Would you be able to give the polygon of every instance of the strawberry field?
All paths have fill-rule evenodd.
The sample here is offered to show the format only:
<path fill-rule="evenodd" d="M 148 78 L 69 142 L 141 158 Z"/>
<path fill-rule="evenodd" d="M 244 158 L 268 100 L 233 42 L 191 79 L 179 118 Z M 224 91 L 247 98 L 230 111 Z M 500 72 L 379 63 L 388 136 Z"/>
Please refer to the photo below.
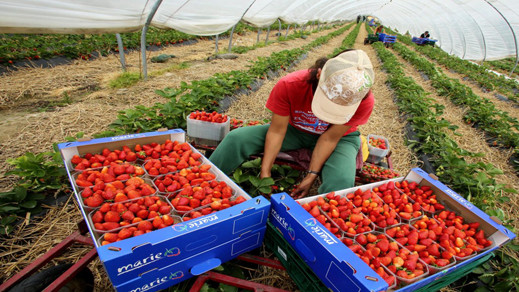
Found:
<path fill-rule="evenodd" d="M 232 128 L 268 123 L 271 116 L 264 106 L 271 89 L 280 78 L 290 72 L 310 67 L 317 58 L 331 55 L 347 48 L 363 49 L 368 54 L 375 67 L 375 107 L 369 122 L 360 128 L 361 133 L 384 136 L 390 143 L 393 170 L 366 165 L 358 183 L 406 175 L 414 166 L 438 175 L 439 180 L 488 214 L 498 218 L 516 234 L 518 226 L 515 213 L 519 210 L 519 117 L 518 102 L 519 82 L 491 73 L 500 65 L 493 63 L 482 66 L 450 56 L 437 47 L 415 45 L 408 35 L 397 35 L 397 42 L 388 49 L 380 41 L 368 46 L 362 43 L 371 29 L 363 24 L 350 23 L 345 25 L 325 26 L 320 29 L 291 30 L 288 38 L 271 36 L 268 42 L 258 41 L 256 32 L 242 28 L 234 38 L 235 47 L 242 48 L 235 59 L 209 58 L 214 55 L 214 39 L 198 38 L 192 42 L 170 45 L 177 36 L 164 36 L 157 30 L 148 59 L 165 53 L 176 56 L 165 63 L 148 63 L 149 80 L 139 79 L 139 51 L 127 50 L 128 72 L 122 74 L 113 42 L 93 59 L 79 58 L 67 64 L 47 68 L 17 67 L 6 60 L 33 58 L 44 59 L 59 54 L 48 48 L 68 47 L 49 37 L 47 42 L 37 41 L 36 53 L 29 53 L 30 49 L 14 50 L 22 40 L 12 36 L 3 52 L 13 52 L 1 59 L 7 71 L 0 76 L 0 108 L 2 115 L 0 141 L 3 158 L 0 181 L 1 280 L 8 279 L 75 230 L 82 217 L 77 204 L 94 208 L 101 206 L 106 198 L 111 202 L 122 202 L 131 198 L 129 193 L 119 198 L 100 186 L 91 185 L 87 177 L 77 177 L 83 188 L 84 202 L 75 202 L 56 144 L 88 137 L 102 137 L 155 131 L 161 128 L 186 130 L 186 118 L 193 112 L 192 119 L 229 120 Z M 454 214 L 438 213 L 444 225 L 431 226 L 429 221 L 404 228 L 400 236 L 371 233 L 370 237 L 344 243 L 362 258 L 373 247 L 369 244 L 376 241 L 386 253 L 397 249 L 393 240 L 418 252 L 428 248 L 437 257 L 403 255 L 401 259 L 383 264 L 379 271 L 389 283 L 391 273 L 403 278 L 420 277 L 426 265 L 449 266 L 455 257 L 462 258 L 472 251 L 486 248 L 486 239 L 479 234 L 477 226 L 454 228 Z M 447 291 L 519 291 L 519 246 L 517 240 L 496 251 L 490 260 L 473 271 L 470 275 L 443 289 Z M 163 209 L 159 214 L 168 214 L 168 208 L 196 208 L 202 197 L 192 202 L 180 197 L 169 206 L 159 197 L 149 204 L 106 207 L 95 219 L 100 232 L 112 225 L 139 224 L 135 231 L 144 232 L 173 224 L 171 216 L 160 222 L 148 221 L 151 204 Z M 260 160 L 250 160 L 235 171 L 231 178 L 253 197 L 291 190 L 298 181 L 300 172 L 287 166 L 275 165 L 270 179 L 259 179 Z M 294 292 L 297 288 L 285 273 L 259 268 L 242 276 Z M 142 167 L 166 188 L 178 189 L 178 178 L 168 174 L 168 164 L 162 164 L 151 157 Z M 95 261 L 89 267 L 94 274 L 97 291 L 105 291 L 110 285 L 101 262 Z M 404 203 L 392 206 L 402 218 L 411 219 L 424 207 Z M 425 229 L 435 231 L 439 245 L 426 245 L 410 239 Z M 463 232 L 462 237 L 474 242 L 460 254 L 454 247 L 468 246 L 441 237 L 448 228 L 450 233 Z M 141 167 L 121 166 L 112 176 L 135 181 Z M 89 250 L 77 246 L 72 254 L 55 259 L 55 263 L 77 260 Z M 396 224 L 392 217 L 368 222 L 354 216 L 349 224 Z M 143 148 L 117 153 L 130 163 L 140 158 L 125 155 L 142 155 Z M 86 56 L 99 49 L 80 45 L 73 55 Z M 405 265 L 415 273 L 404 275 L 398 268 Z M 107 243 L 114 240 L 114 234 L 106 233 L 103 238 Z M 226 48 L 228 38 L 219 39 L 219 48 Z M 307 210 L 316 218 L 319 214 L 308 205 Z M 202 168 L 186 157 L 185 164 Z M 362 204 L 352 199 L 352 210 Z M 332 195 L 325 202 L 315 202 L 321 206 L 334 199 Z M 101 165 L 110 154 L 100 155 Z M 144 208 L 148 216 L 135 215 Z M 24 42 L 31 41 L 31 36 L 23 36 Z M 81 165 L 82 158 L 78 157 L 75 165 Z M 187 34 L 177 39 L 192 39 Z M 372 141 L 380 146 L 384 141 Z M 393 203 L 387 197 L 383 203 Z M 200 185 L 204 178 L 192 185 Z M 126 213 L 132 207 L 136 212 Z M 337 219 L 339 213 L 329 216 Z"/>

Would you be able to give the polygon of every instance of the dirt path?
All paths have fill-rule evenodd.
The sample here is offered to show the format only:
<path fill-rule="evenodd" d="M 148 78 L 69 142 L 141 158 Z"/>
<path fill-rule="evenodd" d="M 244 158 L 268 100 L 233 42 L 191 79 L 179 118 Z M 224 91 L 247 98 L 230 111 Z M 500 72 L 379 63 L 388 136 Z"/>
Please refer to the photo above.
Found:
<path fill-rule="evenodd" d="M 0 105 L 6 110 L 0 111 L 3 118 L 0 122 L 2 129 L 0 136 L 0 154 L 5 158 L 16 158 L 27 152 L 38 153 L 51 150 L 52 144 L 63 142 L 67 136 L 73 136 L 82 131 L 88 136 L 108 129 L 108 125 L 115 120 L 119 111 L 140 105 L 150 106 L 156 103 L 164 103 L 168 101 L 156 94 L 154 90 L 177 86 L 183 81 L 206 79 L 218 72 L 228 72 L 234 70 L 246 70 L 250 62 L 261 56 L 269 56 L 273 52 L 300 47 L 323 35 L 329 34 L 333 30 L 325 30 L 310 35 L 305 39 L 300 38 L 284 42 L 279 42 L 241 54 L 234 60 L 225 59 L 207 60 L 214 52 L 214 41 L 200 41 L 192 45 L 164 47 L 161 51 L 149 52 L 149 58 L 161 54 L 173 54 L 177 56 L 166 63 L 149 63 L 148 71 L 150 78 L 146 81 L 141 81 L 130 87 L 122 89 L 111 89 L 108 84 L 121 72 L 119 63 L 115 56 L 104 57 L 91 61 L 76 61 L 70 64 L 49 68 L 25 68 L 8 75 L 0 76 Z M 249 33 L 244 36 L 235 36 L 233 43 L 240 45 L 253 45 L 256 41 L 256 33 Z M 128 71 L 138 71 L 140 52 L 131 52 L 125 57 L 130 66 Z M 61 107 L 56 107 L 54 111 L 41 111 L 40 105 L 64 100 L 67 95 L 71 102 Z M 0 163 L 0 189 L 9 187 L 12 181 L 2 176 L 9 167 L 8 163 Z M 218 41 L 220 49 L 227 48 L 228 39 Z M 182 64 L 188 64 L 187 68 L 181 70 Z M 272 31 L 270 41 L 274 38 Z M 260 37 L 264 40 L 265 34 Z"/>
<path fill-rule="evenodd" d="M 483 153 L 484 157 L 467 157 L 465 158 L 468 163 L 479 163 L 477 162 L 489 163 L 493 165 L 504 172 L 504 174 L 496 177 L 497 183 L 504 184 L 513 189 L 519 190 L 519 182 L 514 170 L 508 162 L 511 152 L 494 147 L 491 147 L 486 143 L 484 134 L 467 124 L 462 120 L 464 109 L 455 105 L 446 97 L 440 96 L 436 93 L 436 89 L 432 86 L 430 80 L 425 80 L 423 76 L 413 65 L 409 63 L 394 51 L 393 52 L 397 59 L 402 63 L 406 76 L 410 77 L 427 92 L 429 93 L 428 97 L 432 98 L 439 104 L 445 106 L 443 117 L 451 124 L 459 127 L 455 132 L 461 135 L 454 135 L 454 133 L 447 133 L 458 145 L 462 149 L 476 153 Z M 509 218 L 513 218 L 516 213 L 519 209 L 519 196 L 513 193 L 510 197 L 511 201 L 506 206 L 502 206 L 503 210 L 508 213 Z M 519 226 L 516 222 L 515 227 Z"/>
<path fill-rule="evenodd" d="M 372 89 L 375 97 L 375 107 L 367 125 L 362 126 L 361 130 L 364 135 L 373 134 L 384 136 L 389 140 L 390 148 L 392 152 L 391 157 L 394 169 L 404 176 L 412 167 L 420 167 L 422 164 L 414 153 L 405 144 L 405 135 L 404 126 L 406 122 L 399 114 L 397 105 L 394 102 L 393 92 L 386 84 L 387 76 L 385 72 L 381 70 L 381 65 L 375 51 L 371 45 L 364 45 L 364 40 L 368 34 L 366 30 L 362 28 L 354 46 L 355 48 L 364 50 L 370 58 L 375 68 L 375 83 Z"/>

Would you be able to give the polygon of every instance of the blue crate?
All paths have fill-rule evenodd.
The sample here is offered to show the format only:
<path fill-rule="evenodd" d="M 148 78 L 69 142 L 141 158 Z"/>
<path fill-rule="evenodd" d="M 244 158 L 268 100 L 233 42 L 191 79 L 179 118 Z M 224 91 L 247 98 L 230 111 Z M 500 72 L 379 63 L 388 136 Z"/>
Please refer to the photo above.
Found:
<path fill-rule="evenodd" d="M 389 288 L 386 282 L 380 277 L 364 262 L 311 215 L 299 205 L 315 200 L 316 197 L 305 198 L 295 201 L 287 193 L 280 193 L 271 196 L 271 212 L 269 220 L 283 235 L 286 240 L 290 244 L 325 285 L 334 291 L 385 291 Z M 452 210 L 460 214 L 470 222 L 479 222 L 487 237 L 493 241 L 493 245 L 471 257 L 443 271 L 433 274 L 394 290 L 400 292 L 415 291 L 429 285 L 434 285 L 445 276 L 460 272 L 470 266 L 487 259 L 491 253 L 516 237 L 511 231 L 433 177 L 418 168 L 413 168 L 404 179 L 433 187 L 439 201 Z M 354 191 L 358 188 L 364 191 L 388 182 L 384 181 L 334 192 L 341 196 Z M 388 181 L 400 181 L 404 178 L 396 178 Z"/>
<path fill-rule="evenodd" d="M 212 268 L 210 264 L 198 265 L 208 261 L 212 263 L 223 262 L 242 253 L 261 246 L 271 203 L 262 196 L 252 198 L 206 158 L 202 156 L 203 164 L 210 164 L 213 171 L 219 181 L 225 181 L 233 190 L 233 194 L 243 196 L 247 201 L 223 210 L 141 235 L 105 245 L 96 244 L 97 252 L 113 285 L 119 290 L 119 287 L 126 287 L 127 283 L 152 286 L 146 283 L 151 277 L 168 267 L 181 263 L 187 269 L 181 269 L 186 276 L 188 264 L 190 269 L 196 266 L 202 270 L 204 266 L 208 270 Z M 100 153 L 103 148 L 114 149 L 119 149 L 123 146 L 134 147 L 137 143 L 142 145 L 154 142 L 163 143 L 167 140 L 185 142 L 185 132 L 180 129 L 143 133 L 73 142 L 63 143 L 58 145 L 77 200 L 81 202 L 80 191 L 74 184 L 74 169 L 70 161 L 74 154 L 82 155 L 88 152 L 95 153 Z M 240 242 L 258 230 L 260 235 L 254 243 L 244 246 Z M 168 285 L 172 285 L 189 278 L 184 277 L 170 276 L 176 281 L 167 281 Z M 81 212 L 88 223 L 88 212 L 80 205 Z M 92 226 L 88 225 L 92 238 L 96 236 Z"/>

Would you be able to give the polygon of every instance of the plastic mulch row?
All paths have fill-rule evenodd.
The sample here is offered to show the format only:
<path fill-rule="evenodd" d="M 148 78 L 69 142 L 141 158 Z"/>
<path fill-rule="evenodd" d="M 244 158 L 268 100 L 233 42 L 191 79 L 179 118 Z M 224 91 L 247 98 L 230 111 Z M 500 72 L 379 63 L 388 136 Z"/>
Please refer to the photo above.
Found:
<path fill-rule="evenodd" d="M 297 253 L 284 238 L 280 232 L 269 222 L 267 222 L 267 228 L 264 242 L 265 246 L 273 252 L 283 264 L 292 280 L 297 284 L 301 291 L 319 291 L 328 292 L 329 290 L 320 280 Z M 422 292 L 437 291 L 446 286 L 471 273 L 473 269 L 482 264 L 494 256 L 493 252 L 473 262 L 453 271 L 449 270 L 448 274 L 437 280 L 427 285 L 416 290 L 416 292 Z M 286 254 L 281 254 L 278 249 L 280 249 Z"/>

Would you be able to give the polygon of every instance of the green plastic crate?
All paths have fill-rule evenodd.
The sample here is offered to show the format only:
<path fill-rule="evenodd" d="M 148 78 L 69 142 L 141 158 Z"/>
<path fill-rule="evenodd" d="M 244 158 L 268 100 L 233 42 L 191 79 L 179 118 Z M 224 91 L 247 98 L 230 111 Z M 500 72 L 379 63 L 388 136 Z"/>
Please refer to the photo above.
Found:
<path fill-rule="evenodd" d="M 286 269 L 289 275 L 292 279 L 302 291 L 307 291 L 311 292 L 318 291 L 328 292 L 331 290 L 326 287 L 304 261 L 284 238 L 280 232 L 268 221 L 264 241 L 265 246 L 276 255 Z M 424 292 L 437 291 L 446 286 L 471 273 L 473 269 L 484 263 L 495 255 L 491 253 L 461 268 L 454 271 L 450 271 L 448 275 L 445 275 L 437 280 L 415 291 L 417 292 Z"/>
<path fill-rule="evenodd" d="M 448 275 L 446 275 L 439 279 L 415 291 L 422 292 L 437 291 L 442 288 L 447 286 L 461 278 L 471 273 L 475 268 L 484 263 L 495 255 L 493 253 L 489 253 L 489 254 L 465 266 L 454 271 L 449 271 Z"/>
<path fill-rule="evenodd" d="M 285 268 L 290 277 L 294 281 L 301 291 L 316 292 L 322 291 L 323 292 L 329 292 L 330 290 L 325 286 L 297 253 L 284 238 L 280 232 L 269 222 L 267 222 L 267 227 L 264 239 L 265 246 L 275 254 Z"/>

